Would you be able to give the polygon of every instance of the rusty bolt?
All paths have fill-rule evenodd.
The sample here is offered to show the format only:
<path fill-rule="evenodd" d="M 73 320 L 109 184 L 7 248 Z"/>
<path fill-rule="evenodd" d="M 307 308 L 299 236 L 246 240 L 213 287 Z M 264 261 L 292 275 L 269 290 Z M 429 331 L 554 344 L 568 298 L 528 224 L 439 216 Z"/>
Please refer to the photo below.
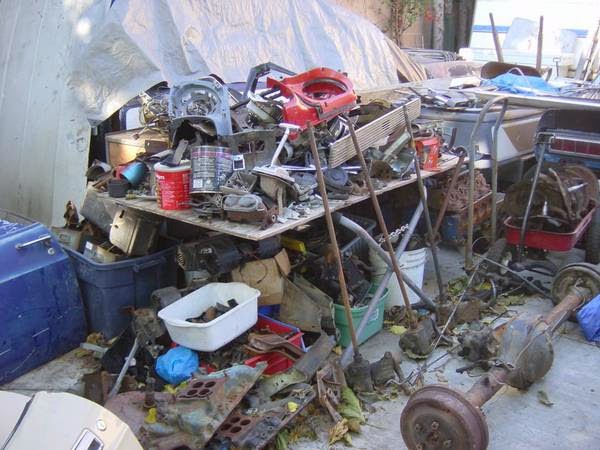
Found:
<path fill-rule="evenodd" d="M 419 432 L 422 430 L 422 425 L 420 423 L 416 423 L 415 425 L 415 429 L 418 433 Z"/>
<path fill-rule="evenodd" d="M 417 444 L 416 446 L 416 450 L 423 450 L 424 448 L 422 444 Z"/>
<path fill-rule="evenodd" d="M 447 440 L 443 442 L 443 447 L 446 448 L 450 448 L 452 444 L 452 441 L 451 440 Z"/>
<path fill-rule="evenodd" d="M 439 429 L 439 423 L 437 421 L 433 421 L 431 424 L 431 428 L 432 430 L 436 430 Z"/>

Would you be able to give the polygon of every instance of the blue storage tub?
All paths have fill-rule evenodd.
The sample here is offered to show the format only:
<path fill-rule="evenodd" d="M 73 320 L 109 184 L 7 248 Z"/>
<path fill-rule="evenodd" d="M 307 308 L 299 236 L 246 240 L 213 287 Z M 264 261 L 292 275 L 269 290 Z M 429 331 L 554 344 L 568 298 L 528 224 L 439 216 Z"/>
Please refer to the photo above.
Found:
<path fill-rule="evenodd" d="M 176 281 L 177 268 L 175 258 L 175 245 L 147 256 L 133 258 L 106 264 L 95 262 L 82 254 L 65 247 L 64 249 L 70 256 L 78 278 L 90 332 L 100 332 L 108 339 L 118 335 L 126 328 L 131 321 L 131 315 L 124 312 L 128 307 L 138 308 L 150 306 L 150 296 L 153 291 L 160 288 L 175 285 Z"/>
<path fill-rule="evenodd" d="M 19 376 L 79 346 L 86 339 L 86 326 L 83 307 L 75 273 L 66 254 L 47 228 L 26 218 L 0 210 L 0 317 L 3 323 L 0 327 L 0 384 L 6 383 Z"/>

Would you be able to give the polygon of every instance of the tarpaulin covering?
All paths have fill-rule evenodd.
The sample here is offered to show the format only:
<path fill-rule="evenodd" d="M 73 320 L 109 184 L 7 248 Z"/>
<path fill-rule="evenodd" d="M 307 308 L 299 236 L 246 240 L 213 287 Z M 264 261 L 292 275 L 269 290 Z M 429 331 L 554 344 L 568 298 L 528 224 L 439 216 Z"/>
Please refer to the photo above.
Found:
<path fill-rule="evenodd" d="M 425 73 L 416 65 L 412 64 L 384 34 L 367 20 L 325 0 L 154 0 L 116 0 L 106 15 L 104 23 L 93 30 L 89 43 L 75 56 L 74 69 L 70 84 L 79 96 L 90 118 L 102 120 L 140 91 L 144 90 L 161 81 L 175 82 L 215 73 L 227 82 L 245 81 L 250 67 L 270 61 L 298 72 L 317 66 L 325 66 L 347 72 L 357 89 L 383 88 L 398 82 L 397 71 L 410 73 L 410 79 L 425 79 Z"/>
<path fill-rule="evenodd" d="M 0 165 L 4 170 L 0 181 L 0 206 L 47 223 L 60 224 L 67 200 L 74 200 L 78 205 L 83 197 L 91 128 L 88 119 L 103 121 L 135 95 L 161 81 L 189 80 L 213 73 L 228 81 L 244 81 L 251 66 L 270 61 L 299 72 L 317 65 L 346 70 L 358 89 L 384 88 L 398 81 L 397 71 L 412 81 L 426 78 L 423 69 L 412 62 L 369 21 L 325 0 L 115 0 L 111 6 L 111 0 L 1 0 L 0 7 Z"/>

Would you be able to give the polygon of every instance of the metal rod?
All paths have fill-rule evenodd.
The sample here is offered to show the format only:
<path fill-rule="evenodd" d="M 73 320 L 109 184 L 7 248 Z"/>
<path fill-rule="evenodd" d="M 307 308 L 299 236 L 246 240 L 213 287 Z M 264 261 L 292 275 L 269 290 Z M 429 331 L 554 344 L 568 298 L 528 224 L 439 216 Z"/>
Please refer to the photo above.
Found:
<path fill-rule="evenodd" d="M 498 172 L 499 168 L 498 153 L 498 137 L 500 128 L 505 114 L 508 107 L 508 99 L 504 98 L 502 108 L 496 120 L 492 133 L 492 141 L 491 156 L 492 160 L 491 187 L 492 191 L 491 228 L 490 232 L 491 236 L 490 242 L 490 246 L 495 243 L 497 235 L 497 203 L 498 181 Z"/>
<path fill-rule="evenodd" d="M 420 199 L 423 206 L 423 216 L 425 220 L 428 236 L 429 234 L 429 247 L 431 251 L 438 288 L 438 294 L 441 300 L 445 300 L 445 292 L 444 285 L 441 274 L 441 269 L 439 263 L 437 252 L 437 245 L 435 241 L 435 236 L 433 233 L 433 229 L 427 201 L 427 195 L 420 169 L 419 161 L 411 125 L 406 106 L 404 106 L 403 109 L 406 126 L 410 136 L 410 146 L 414 153 L 414 159 L 415 171 Z"/>
<path fill-rule="evenodd" d="M 385 246 L 390 258 L 391 263 L 399 284 L 404 303 L 406 308 L 409 325 L 412 328 L 416 327 L 417 322 L 411 307 L 402 272 L 396 259 L 395 254 L 379 202 L 371 181 L 368 168 L 360 147 L 353 124 L 349 120 L 347 124 L 349 130 L 356 154 L 362 168 L 362 172 L 365 183 L 369 192 L 372 205 L 375 212 L 380 230 L 382 233 Z"/>
<path fill-rule="evenodd" d="M 391 271 L 391 262 L 388 254 L 375 240 L 367 231 L 358 224 L 338 212 L 333 213 L 334 222 L 338 223 L 356 234 L 365 241 L 365 242 L 388 266 Z M 435 309 L 435 304 L 408 276 L 404 280 L 408 287 L 410 289 L 430 308 Z M 359 339 L 361 334 L 357 332 Z"/>
<path fill-rule="evenodd" d="M 499 36 L 496 28 L 494 19 L 492 13 L 489 13 L 490 23 L 491 21 L 492 32 L 494 43 L 497 58 L 498 62 L 503 63 L 504 61 L 502 48 L 500 44 Z"/>
<path fill-rule="evenodd" d="M 544 16 L 540 16 L 539 21 L 539 26 L 537 43 L 536 62 L 536 69 L 538 72 L 541 70 L 542 64 L 543 38 L 543 32 Z"/>
<path fill-rule="evenodd" d="M 119 391 L 123 380 L 126 373 L 129 368 L 134 357 L 138 350 L 139 346 L 139 341 L 137 335 L 131 349 L 128 355 L 114 384 L 107 396 L 107 399 L 109 399 L 116 395 Z"/>
<path fill-rule="evenodd" d="M 437 236 L 440 227 L 447 209 L 450 199 L 451 194 L 455 188 L 460 174 L 461 168 L 464 162 L 466 155 L 464 153 L 459 156 L 458 162 L 455 168 L 448 188 L 444 195 L 444 199 L 437 216 L 436 221 L 433 227 L 433 235 Z"/>
<path fill-rule="evenodd" d="M 468 188 L 467 209 L 468 213 L 467 226 L 467 233 L 465 253 L 465 270 L 469 271 L 473 269 L 473 253 L 472 249 L 473 243 L 474 221 L 474 206 L 475 162 L 476 156 L 475 141 L 484 118 L 492 106 L 497 102 L 507 100 L 508 96 L 504 96 L 493 97 L 483 106 L 471 132 L 468 149 L 469 155 L 468 168 L 469 168 L 468 181 Z"/>
<path fill-rule="evenodd" d="M 533 178 L 528 200 L 522 221 L 519 238 L 519 244 L 517 248 L 516 261 L 519 262 L 522 260 L 525 237 L 530 213 L 541 170 L 543 165 L 544 160 L 543 160 L 546 149 L 546 147 L 550 144 L 546 143 L 539 144 L 538 142 L 539 150 L 538 159 Z"/>
<path fill-rule="evenodd" d="M 316 175 L 320 193 L 322 198 L 326 222 L 331 243 L 335 257 L 338 270 L 338 279 L 340 287 L 341 295 L 355 356 L 359 356 L 358 349 L 358 343 L 352 318 L 352 314 L 346 284 L 339 247 L 337 242 L 335 230 L 331 212 L 329 205 L 325 183 L 315 138 L 313 126 L 310 122 L 307 122 L 309 140 L 310 146 L 316 169 Z"/>
<path fill-rule="evenodd" d="M 392 268 L 388 268 L 378 287 L 368 305 L 367 310 L 357 328 L 357 336 L 361 336 L 368 323 L 372 313 L 378 305 L 379 301 L 385 290 L 393 273 Z M 420 202 L 412 215 L 408 225 L 408 229 L 404 234 L 399 244 L 396 249 L 395 255 L 398 260 L 405 250 L 419 222 L 424 208 Z M 341 358 L 342 365 L 346 367 L 349 361 L 352 352 L 352 348 L 350 344 L 344 351 Z"/>

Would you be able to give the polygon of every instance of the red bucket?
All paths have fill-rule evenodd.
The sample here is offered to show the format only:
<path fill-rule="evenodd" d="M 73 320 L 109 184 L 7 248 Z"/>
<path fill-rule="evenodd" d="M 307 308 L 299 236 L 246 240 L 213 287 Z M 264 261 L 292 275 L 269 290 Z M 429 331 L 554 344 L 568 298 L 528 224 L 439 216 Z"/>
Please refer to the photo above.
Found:
<path fill-rule="evenodd" d="M 160 208 L 166 210 L 181 210 L 190 208 L 190 185 L 191 167 L 189 161 L 182 161 L 180 165 L 176 167 L 170 167 L 157 162 L 154 167 L 155 171 L 157 200 Z"/>

